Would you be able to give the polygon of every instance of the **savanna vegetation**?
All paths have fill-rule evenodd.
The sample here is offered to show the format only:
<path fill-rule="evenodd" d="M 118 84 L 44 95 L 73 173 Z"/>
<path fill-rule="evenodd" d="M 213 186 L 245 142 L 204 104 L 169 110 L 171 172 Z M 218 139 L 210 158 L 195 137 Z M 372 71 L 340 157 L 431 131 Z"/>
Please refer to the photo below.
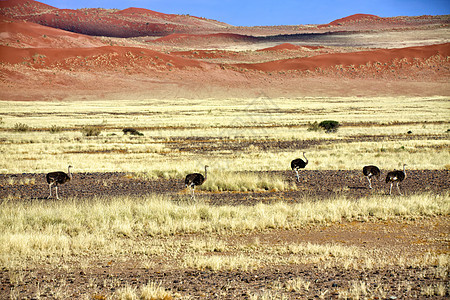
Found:
<path fill-rule="evenodd" d="M 246 101 L 231 99 L 227 101 L 201 100 L 187 100 L 180 104 L 180 100 L 93 102 L 13 102 L 0 102 L 2 122 L 0 126 L 1 150 L 0 173 L 46 172 L 64 167 L 70 162 L 78 172 L 102 172 L 119 171 L 180 176 L 194 169 L 202 169 L 205 164 L 211 165 L 211 171 L 251 171 L 288 169 L 291 158 L 301 156 L 301 151 L 307 151 L 311 161 L 308 169 L 359 169 L 366 161 L 387 168 L 397 168 L 407 161 L 412 169 L 449 169 L 448 134 L 449 125 L 448 118 L 450 107 L 446 97 L 416 98 L 398 98 L 325 98 L 274 99 L 262 98 Z M 314 122 L 320 123 L 331 119 L 339 123 L 339 131 L 327 133 L 323 130 L 308 130 Z M 124 134 L 123 129 L 132 128 L 143 135 Z"/>
<path fill-rule="evenodd" d="M 385 170 L 399 168 L 405 163 L 413 170 L 450 170 L 448 102 L 446 97 L 414 98 L 355 98 L 241 99 L 217 100 L 148 100 L 101 102 L 0 102 L 0 161 L 1 185 L 9 189 L 0 200 L 0 260 L 4 285 L 11 299 L 27 297 L 43 298 L 124 299 L 188 299 L 200 297 L 202 292 L 189 290 L 188 274 L 207 274 L 211 277 L 229 274 L 234 277 L 247 276 L 254 281 L 276 270 L 285 270 L 263 287 L 243 286 L 246 299 L 292 299 L 316 295 L 321 298 L 387 298 L 397 294 L 424 297 L 445 297 L 449 295 L 448 280 L 449 255 L 447 245 L 450 204 L 447 186 L 438 193 L 418 190 L 403 197 L 374 193 L 355 199 L 344 195 L 325 198 L 309 197 L 302 184 L 265 171 L 289 170 L 291 161 L 305 151 L 309 159 L 308 170 L 360 170 L 364 164 L 375 164 Z M 15 179 L 14 174 L 47 172 L 66 169 L 70 163 L 74 173 L 107 172 L 124 172 L 130 180 L 182 180 L 187 173 L 202 171 L 205 164 L 209 165 L 208 180 L 199 188 L 205 192 L 196 201 L 190 200 L 186 193 L 88 197 L 68 196 L 62 200 L 30 199 L 14 192 L 14 187 L 26 186 L 32 189 L 39 184 L 35 179 Z M 208 200 L 208 192 L 225 198 L 234 193 L 254 192 L 275 195 L 280 191 L 305 194 L 294 201 L 279 199 L 247 205 L 213 205 Z M 308 270 L 335 278 L 345 273 L 345 280 L 329 285 L 313 279 Z M 231 283 L 213 291 L 219 299 L 231 294 L 233 289 Z M 80 286 L 79 291 L 66 279 L 75 274 Z M 387 272 L 399 274 L 399 280 L 391 284 Z M 128 272 L 146 280 L 119 277 Z M 43 280 L 52 274 L 61 280 Z M 214 297 L 205 290 L 205 297 Z M 34 280 L 39 275 L 43 281 Z"/>

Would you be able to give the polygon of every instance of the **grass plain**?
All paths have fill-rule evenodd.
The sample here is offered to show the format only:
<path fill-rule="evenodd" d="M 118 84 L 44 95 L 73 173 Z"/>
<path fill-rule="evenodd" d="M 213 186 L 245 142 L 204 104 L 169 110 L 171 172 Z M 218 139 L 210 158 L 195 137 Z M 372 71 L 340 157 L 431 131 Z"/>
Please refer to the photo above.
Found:
<path fill-rule="evenodd" d="M 414 193 L 402 198 L 378 194 L 357 199 L 342 197 L 321 199 L 307 197 L 298 203 L 286 203 L 281 200 L 266 204 L 214 206 L 204 199 L 194 202 L 162 194 L 84 198 L 73 197 L 60 201 L 1 198 L 0 223 L 0 261 L 10 298 L 37 297 L 99 299 L 191 299 L 202 295 L 174 289 L 175 281 L 138 282 L 111 276 L 99 281 L 96 270 L 105 266 L 148 271 L 155 274 L 196 270 L 214 275 L 230 272 L 254 273 L 264 270 L 313 266 L 325 274 L 335 272 L 357 272 L 377 274 L 393 270 L 399 274 L 415 270 L 414 276 L 428 279 L 425 284 L 405 279 L 392 285 L 374 274 L 374 279 L 356 276 L 346 283 L 319 289 L 315 279 L 299 274 L 274 280 L 262 289 L 255 287 L 247 292 L 247 299 L 289 299 L 314 295 L 326 299 L 331 290 L 337 298 L 387 298 L 397 291 L 422 297 L 444 297 L 449 295 L 448 278 L 449 257 L 447 228 L 450 205 L 448 190 L 441 193 Z M 298 186 L 279 177 L 258 175 L 253 172 L 287 170 L 291 160 L 306 152 L 311 170 L 356 170 L 367 164 L 376 164 L 384 169 L 399 168 L 406 162 L 410 169 L 449 170 L 450 158 L 449 149 L 450 103 L 446 97 L 388 98 L 341 97 L 327 98 L 198 100 L 179 100 L 55 102 L 0 102 L 0 173 L 5 176 L 23 173 L 43 173 L 74 166 L 73 172 L 126 172 L 130 177 L 148 180 L 182 178 L 189 172 L 202 171 L 205 164 L 211 166 L 207 181 L 201 188 L 211 192 L 284 191 L 297 190 Z M 57 274 L 89 274 L 78 294 L 66 283 L 48 281 L 40 283 L 29 278 L 53 272 Z M 338 120 L 341 125 L 336 134 L 310 130 L 312 122 Z M 10 178 L 0 184 L 35 186 L 34 178 L 27 181 Z M 91 125 L 99 129 L 99 136 L 85 136 L 82 129 Z M 143 136 L 123 135 L 123 128 L 136 128 Z M 298 234 L 321 236 L 331 228 L 328 238 L 306 237 Z M 371 231 L 380 232 L 381 242 L 371 238 Z M 364 242 L 352 239 L 351 234 L 358 234 Z M 225 288 L 218 297 L 230 295 Z"/>
<path fill-rule="evenodd" d="M 232 98 L 228 101 L 200 100 L 185 100 L 161 101 L 76 102 L 0 102 L 1 116 L 0 133 L 2 157 L 0 161 L 0 173 L 46 172 L 73 164 L 75 172 L 98 172 L 117 171 L 179 176 L 196 169 L 202 170 L 205 164 L 209 164 L 212 171 L 247 171 L 288 169 L 291 159 L 306 151 L 311 161 L 309 169 L 359 169 L 363 163 L 373 163 L 388 168 L 399 168 L 405 161 L 413 169 L 446 169 L 450 160 L 448 145 L 450 104 L 447 97 L 389 98 L 324 98 L 276 99 L 260 98 L 247 101 Z M 337 120 L 342 125 L 336 134 L 308 130 L 309 124 L 324 120 Z M 83 137 L 82 129 L 86 126 L 97 126 L 100 131 L 99 136 Z M 130 127 L 139 130 L 144 136 L 123 136 L 122 129 Z M 19 131 L 14 127 L 18 124 L 26 124 L 26 131 Z"/>

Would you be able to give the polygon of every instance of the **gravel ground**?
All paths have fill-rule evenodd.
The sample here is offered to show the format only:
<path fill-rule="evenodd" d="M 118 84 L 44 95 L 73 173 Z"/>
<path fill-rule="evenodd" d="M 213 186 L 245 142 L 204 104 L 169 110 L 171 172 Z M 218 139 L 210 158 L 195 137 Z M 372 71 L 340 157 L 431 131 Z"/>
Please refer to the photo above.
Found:
<path fill-rule="evenodd" d="M 369 190 L 367 179 L 362 175 L 362 171 L 354 170 L 301 170 L 300 182 L 296 183 L 295 173 L 291 171 L 279 171 L 259 172 L 272 174 L 283 177 L 287 181 L 291 181 L 297 185 L 297 190 L 291 191 L 239 192 L 219 192 L 196 191 L 197 199 L 201 198 L 211 204 L 218 205 L 250 205 L 262 202 L 267 203 L 282 200 L 293 202 L 300 202 L 311 197 L 319 199 L 342 195 L 355 199 L 372 194 L 388 194 L 390 185 L 384 182 L 385 170 L 379 181 L 373 180 L 373 189 Z M 184 179 L 166 179 L 145 180 L 126 173 L 74 173 L 72 181 L 59 187 L 60 198 L 69 197 L 92 197 L 97 196 L 106 197 L 110 195 L 144 195 L 153 193 L 170 195 L 189 198 L 188 192 L 184 186 Z M 1 174 L 0 179 L 0 199 L 10 198 L 22 201 L 42 200 L 47 198 L 49 193 L 44 174 Z M 406 195 L 425 192 L 441 193 L 450 190 L 449 170 L 407 170 L 407 177 L 400 185 L 401 191 Z M 392 191 L 394 195 L 398 193 L 395 186 Z"/>

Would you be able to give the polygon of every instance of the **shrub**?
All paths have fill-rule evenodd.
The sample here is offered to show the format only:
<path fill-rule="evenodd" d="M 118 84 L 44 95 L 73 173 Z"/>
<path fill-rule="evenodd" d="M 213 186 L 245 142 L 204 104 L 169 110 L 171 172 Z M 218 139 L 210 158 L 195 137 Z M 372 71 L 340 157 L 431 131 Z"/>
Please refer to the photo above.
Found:
<path fill-rule="evenodd" d="M 86 126 L 81 129 L 83 130 L 81 130 L 84 136 L 99 136 L 101 132 L 101 128 L 98 126 Z"/>
<path fill-rule="evenodd" d="M 19 132 L 26 132 L 31 130 L 31 127 L 25 124 L 21 123 L 16 123 L 14 126 L 14 131 Z"/>
<path fill-rule="evenodd" d="M 309 123 L 308 128 L 307 130 L 310 131 L 317 131 L 321 130 L 321 127 L 320 127 L 318 122 L 316 121 L 313 123 Z"/>
<path fill-rule="evenodd" d="M 121 131 L 123 131 L 124 135 L 131 134 L 129 135 L 134 135 L 143 136 L 144 134 L 140 132 L 133 128 L 125 128 Z"/>
<path fill-rule="evenodd" d="M 327 133 L 336 132 L 338 128 L 340 125 L 338 121 L 328 120 L 326 120 L 319 123 L 318 126 L 324 129 Z"/>
<path fill-rule="evenodd" d="M 50 133 L 55 134 L 53 133 L 58 133 L 62 131 L 62 128 L 56 125 L 52 125 L 52 126 L 49 130 Z"/>

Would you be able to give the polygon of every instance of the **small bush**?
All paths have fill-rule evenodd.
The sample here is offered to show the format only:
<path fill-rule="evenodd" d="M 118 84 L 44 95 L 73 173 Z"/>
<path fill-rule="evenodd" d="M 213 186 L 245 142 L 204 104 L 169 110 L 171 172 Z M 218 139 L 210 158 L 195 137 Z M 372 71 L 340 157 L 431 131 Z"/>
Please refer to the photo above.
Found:
<path fill-rule="evenodd" d="M 311 131 L 318 131 L 322 129 L 319 125 L 320 124 L 316 121 L 313 123 L 309 123 L 308 125 L 308 129 L 306 130 Z"/>
<path fill-rule="evenodd" d="M 82 128 L 81 132 L 82 132 L 84 136 L 99 136 L 101 132 L 101 128 L 98 126 L 86 126 Z"/>
<path fill-rule="evenodd" d="M 326 120 L 319 123 L 318 126 L 324 129 L 327 133 L 335 132 L 339 129 L 338 128 L 340 125 L 338 121 L 328 120 Z"/>
<path fill-rule="evenodd" d="M 58 133 L 62 131 L 62 128 L 56 125 L 53 125 L 49 130 L 50 133 L 55 134 L 53 133 Z"/>
<path fill-rule="evenodd" d="M 121 131 L 123 131 L 124 135 L 131 134 L 129 135 L 134 135 L 143 136 L 144 134 L 140 132 L 133 128 L 125 128 Z"/>
<path fill-rule="evenodd" d="M 25 124 L 21 123 L 16 123 L 14 126 L 14 131 L 19 132 L 26 132 L 31 130 L 31 127 Z"/>

